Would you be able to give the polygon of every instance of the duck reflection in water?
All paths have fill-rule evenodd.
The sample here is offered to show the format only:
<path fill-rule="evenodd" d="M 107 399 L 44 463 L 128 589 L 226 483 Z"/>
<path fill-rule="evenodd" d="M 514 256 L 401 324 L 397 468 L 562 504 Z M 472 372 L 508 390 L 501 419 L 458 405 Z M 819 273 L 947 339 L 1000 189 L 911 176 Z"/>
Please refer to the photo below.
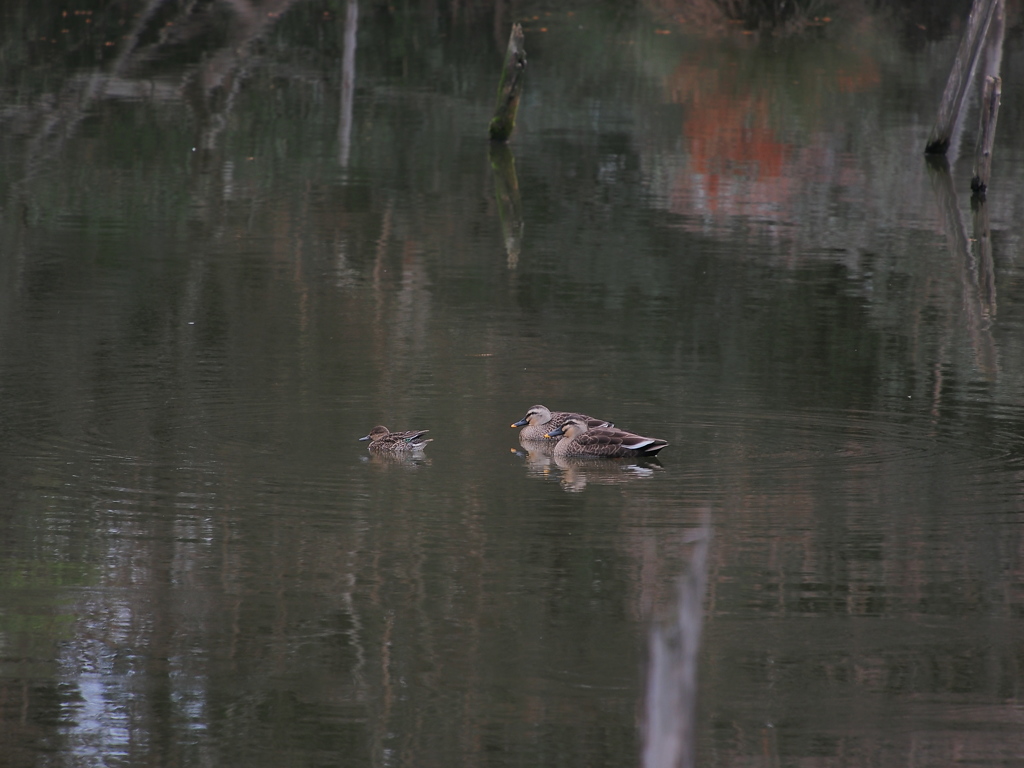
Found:
<path fill-rule="evenodd" d="M 545 478 L 557 476 L 563 489 L 568 492 L 580 492 L 590 483 L 601 485 L 620 485 L 651 477 L 662 466 L 656 457 L 644 458 L 631 462 L 611 461 L 598 457 L 590 456 L 574 457 L 554 455 L 554 446 L 551 441 L 523 441 L 523 449 L 510 449 L 513 453 L 525 460 L 528 476 Z"/>
<path fill-rule="evenodd" d="M 400 466 L 404 469 L 409 470 L 431 465 L 433 461 L 421 452 L 404 452 L 400 453 L 371 453 L 361 459 L 371 465 L 382 467 Z"/>
<path fill-rule="evenodd" d="M 629 463 L 604 461 L 594 457 L 572 457 L 552 455 L 552 463 L 562 471 L 559 481 L 563 489 L 568 492 L 582 492 L 589 482 L 600 485 L 620 485 L 651 477 L 663 465 L 655 458 L 645 459 Z"/>
<path fill-rule="evenodd" d="M 580 457 L 554 456 L 554 446 L 550 441 L 543 443 L 535 442 L 525 447 L 525 452 L 512 449 L 512 453 L 526 461 L 526 474 L 535 477 L 549 477 L 560 471 L 559 481 L 564 489 L 572 493 L 579 493 L 591 482 L 601 485 L 619 485 L 652 476 L 663 465 L 655 458 L 645 459 L 627 464 L 622 462 L 609 462 L 593 456 Z"/>
<path fill-rule="evenodd" d="M 554 462 L 552 454 L 554 445 L 553 441 L 521 441 L 524 450 L 512 448 L 512 453 L 524 459 L 526 463 L 528 474 L 532 476 L 548 476 L 551 472 Z"/>

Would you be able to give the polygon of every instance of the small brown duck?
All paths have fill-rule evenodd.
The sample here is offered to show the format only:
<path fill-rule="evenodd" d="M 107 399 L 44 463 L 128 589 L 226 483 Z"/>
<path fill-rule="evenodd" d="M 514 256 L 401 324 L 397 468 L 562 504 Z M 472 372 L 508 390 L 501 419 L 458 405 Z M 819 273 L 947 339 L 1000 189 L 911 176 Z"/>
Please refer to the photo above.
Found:
<path fill-rule="evenodd" d="M 570 417 L 563 426 L 548 433 L 547 438 L 561 437 L 553 451 L 553 457 L 587 456 L 615 458 L 626 457 L 654 456 L 669 444 L 664 440 L 641 436 L 612 427 L 590 427 L 586 421 L 577 417 Z"/>
<path fill-rule="evenodd" d="M 524 427 L 520 433 L 520 439 L 526 441 L 556 441 L 558 437 L 549 437 L 548 433 L 561 427 L 571 418 L 583 419 L 590 428 L 605 427 L 613 427 L 613 423 L 582 414 L 567 412 L 552 412 L 546 407 L 542 405 L 535 405 L 530 407 L 523 419 L 513 423 L 511 427 Z"/>
<path fill-rule="evenodd" d="M 392 432 L 384 426 L 375 426 L 366 436 L 359 438 L 360 442 L 370 440 L 368 451 L 375 453 L 404 453 L 418 451 L 422 451 L 433 438 L 422 438 L 428 430 L 421 430 Z"/>

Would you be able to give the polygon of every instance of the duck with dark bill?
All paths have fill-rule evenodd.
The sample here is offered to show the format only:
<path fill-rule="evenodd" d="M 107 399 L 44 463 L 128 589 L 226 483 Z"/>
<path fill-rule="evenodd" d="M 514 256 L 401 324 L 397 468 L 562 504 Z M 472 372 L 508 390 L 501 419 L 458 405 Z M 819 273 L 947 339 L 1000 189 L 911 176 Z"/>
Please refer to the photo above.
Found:
<path fill-rule="evenodd" d="M 591 428 L 585 420 L 576 417 L 568 419 L 564 426 L 547 433 L 547 438 L 560 438 L 553 451 L 554 457 L 577 457 L 588 456 L 613 458 L 626 457 L 652 457 L 668 445 L 667 441 L 661 439 L 641 436 L 609 426 Z"/>
<path fill-rule="evenodd" d="M 422 437 L 428 430 L 402 431 L 392 432 L 384 426 L 376 426 L 364 437 L 359 438 L 360 441 L 370 441 L 368 451 L 375 453 L 405 453 L 423 450 L 432 439 Z"/>
<path fill-rule="evenodd" d="M 610 422 L 582 414 L 570 412 L 553 412 L 543 405 L 535 405 L 530 407 L 523 419 L 511 424 L 512 427 L 523 427 L 519 438 L 524 441 L 553 441 L 557 439 L 548 437 L 548 433 L 563 426 L 571 417 L 586 421 L 589 427 L 610 427 L 615 426 Z"/>

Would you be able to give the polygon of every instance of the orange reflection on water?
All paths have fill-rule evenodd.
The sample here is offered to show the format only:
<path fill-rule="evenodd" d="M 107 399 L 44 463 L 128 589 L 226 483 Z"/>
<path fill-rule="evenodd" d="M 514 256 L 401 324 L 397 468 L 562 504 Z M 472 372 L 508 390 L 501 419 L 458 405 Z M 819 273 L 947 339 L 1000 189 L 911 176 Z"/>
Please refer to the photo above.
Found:
<path fill-rule="evenodd" d="M 671 180 L 670 209 L 681 214 L 768 216 L 785 219 L 793 195 L 803 189 L 808 181 L 823 180 L 823 173 L 841 184 L 841 178 L 850 176 L 835 137 L 827 135 L 823 114 L 828 114 L 831 101 L 841 95 L 870 91 L 882 82 L 878 64 L 868 53 L 843 50 L 823 60 L 813 55 L 773 57 L 751 48 L 734 50 L 731 57 L 720 57 L 721 49 L 688 55 L 668 77 L 665 85 L 669 100 L 686 108 L 681 129 L 685 141 L 686 161 Z"/>

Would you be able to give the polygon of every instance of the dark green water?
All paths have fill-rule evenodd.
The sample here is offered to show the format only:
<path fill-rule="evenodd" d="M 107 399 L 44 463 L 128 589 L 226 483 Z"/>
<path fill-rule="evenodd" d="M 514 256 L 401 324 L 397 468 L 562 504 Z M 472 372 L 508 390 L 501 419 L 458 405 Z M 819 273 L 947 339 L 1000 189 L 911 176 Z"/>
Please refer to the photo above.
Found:
<path fill-rule="evenodd" d="M 639 766 L 646 637 L 690 560 L 692 533 L 706 521 L 711 531 L 696 730 L 700 766 L 1024 765 L 1024 296 L 1021 271 L 1024 171 L 1019 31 L 1011 17 L 992 188 L 981 215 L 969 206 L 973 112 L 951 174 L 929 170 L 921 153 L 958 42 L 958 19 L 858 11 L 791 38 L 707 32 L 633 4 L 524 5 L 368 4 L 353 4 L 300 1 L 217 7 L 215 24 L 181 18 L 174 3 L 14 3 L 0 11 L 0 746 L 6 766 Z M 657 464 L 560 464 L 521 453 L 512 423 L 533 403 L 586 412 L 670 442 Z M 521 199 L 522 245 L 508 254 L 486 132 L 510 21 L 525 20 L 529 73 L 512 151 Z M 395 429 L 428 428 L 434 440 L 418 462 L 373 459 L 358 438 L 379 422 Z"/>

